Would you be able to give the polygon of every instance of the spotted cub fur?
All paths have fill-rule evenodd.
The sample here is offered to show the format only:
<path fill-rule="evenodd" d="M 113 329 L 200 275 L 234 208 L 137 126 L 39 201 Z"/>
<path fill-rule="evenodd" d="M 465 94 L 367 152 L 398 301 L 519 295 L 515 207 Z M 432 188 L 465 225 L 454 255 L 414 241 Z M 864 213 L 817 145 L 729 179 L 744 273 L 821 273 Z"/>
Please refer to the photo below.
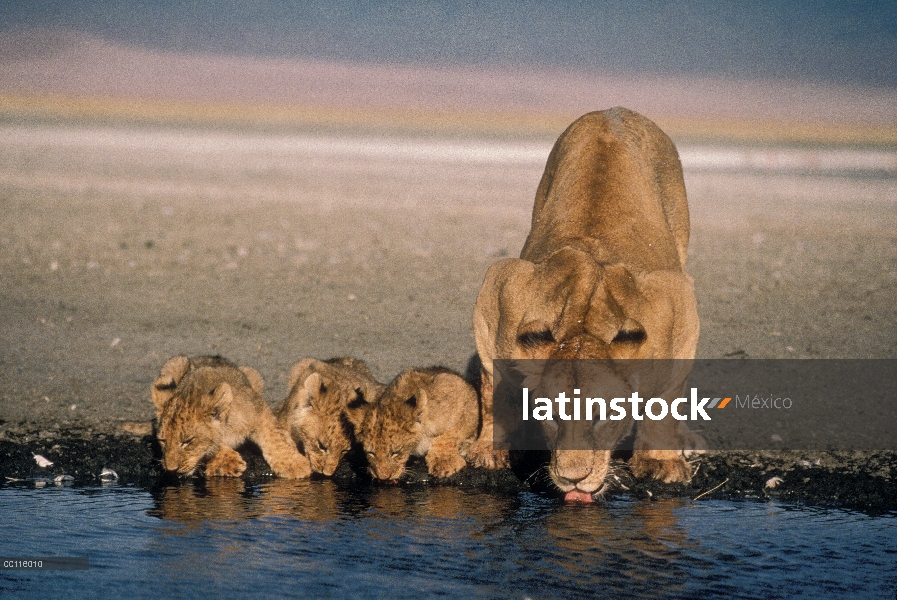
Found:
<path fill-rule="evenodd" d="M 324 361 L 308 358 L 294 364 L 289 375 L 290 393 L 277 411 L 278 421 L 281 427 L 289 433 L 309 459 L 313 471 L 329 477 L 334 473 L 342 458 L 350 449 L 354 439 L 352 424 L 346 417 L 347 406 L 375 399 L 385 387 L 376 381 L 364 362 L 353 358 L 337 358 Z"/>
<path fill-rule="evenodd" d="M 456 473 L 466 465 L 464 457 L 470 444 L 475 440 L 478 426 L 478 398 L 475 390 L 458 374 L 440 367 L 420 369 L 409 369 L 400 374 L 373 403 L 351 406 L 347 414 L 355 425 L 357 437 L 364 447 L 372 475 L 381 480 L 398 480 L 404 473 L 410 455 L 425 456 L 429 474 L 437 477 L 448 477 Z"/>
<path fill-rule="evenodd" d="M 246 470 L 246 463 L 235 449 L 248 439 L 256 443 L 276 475 L 289 478 L 307 477 L 310 473 L 309 461 L 300 454 L 285 431 L 279 428 L 271 410 L 262 397 L 264 384 L 261 375 L 251 367 L 240 367 L 221 357 L 196 357 L 176 356 L 165 363 L 152 387 L 152 400 L 156 408 L 157 435 L 163 454 L 164 469 L 183 475 L 192 475 L 203 463 L 205 476 L 239 476 Z"/>

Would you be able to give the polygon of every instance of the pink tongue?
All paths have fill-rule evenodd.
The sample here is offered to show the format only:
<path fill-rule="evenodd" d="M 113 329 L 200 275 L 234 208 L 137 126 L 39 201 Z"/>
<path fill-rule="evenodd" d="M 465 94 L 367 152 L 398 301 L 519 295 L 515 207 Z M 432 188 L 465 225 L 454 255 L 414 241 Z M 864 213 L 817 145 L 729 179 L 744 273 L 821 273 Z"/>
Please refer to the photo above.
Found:
<path fill-rule="evenodd" d="M 582 502 L 589 503 L 594 502 L 591 494 L 580 490 L 575 489 L 566 493 L 564 497 L 564 502 Z"/>

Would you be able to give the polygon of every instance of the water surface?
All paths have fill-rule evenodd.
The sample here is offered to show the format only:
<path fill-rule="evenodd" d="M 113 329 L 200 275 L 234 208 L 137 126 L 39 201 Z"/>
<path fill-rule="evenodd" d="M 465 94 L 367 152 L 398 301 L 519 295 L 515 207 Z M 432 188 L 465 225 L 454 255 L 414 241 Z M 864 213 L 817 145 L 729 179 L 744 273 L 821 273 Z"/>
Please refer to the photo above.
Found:
<path fill-rule="evenodd" d="M 894 515 L 871 516 L 849 511 L 802 508 L 776 503 L 672 500 L 650 501 L 615 500 L 587 506 L 568 505 L 535 493 L 502 494 L 451 487 L 395 487 L 345 488 L 331 481 L 247 483 L 241 480 L 200 482 L 159 488 L 26 486 L 0 488 L 0 512 L 3 516 L 0 556 L 89 556 L 88 571 L 0 571 L 0 594 L 55 598 L 111 595 L 134 598 L 219 596 L 242 597 L 500 597 L 504 598 L 671 597 L 722 596 L 738 598 L 795 597 L 894 597 L 897 586 L 897 520 Z"/>

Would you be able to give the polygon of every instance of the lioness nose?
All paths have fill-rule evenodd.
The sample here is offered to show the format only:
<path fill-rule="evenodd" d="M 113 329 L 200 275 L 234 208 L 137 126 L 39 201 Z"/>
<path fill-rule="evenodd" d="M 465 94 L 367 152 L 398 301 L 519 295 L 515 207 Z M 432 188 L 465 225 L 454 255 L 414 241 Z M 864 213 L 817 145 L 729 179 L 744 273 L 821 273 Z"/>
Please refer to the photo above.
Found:
<path fill-rule="evenodd" d="M 555 452 L 556 456 L 556 466 L 558 474 L 572 483 L 578 482 L 589 476 L 592 471 L 591 458 L 591 452 L 587 451 L 575 450 L 565 451 L 559 450 Z"/>

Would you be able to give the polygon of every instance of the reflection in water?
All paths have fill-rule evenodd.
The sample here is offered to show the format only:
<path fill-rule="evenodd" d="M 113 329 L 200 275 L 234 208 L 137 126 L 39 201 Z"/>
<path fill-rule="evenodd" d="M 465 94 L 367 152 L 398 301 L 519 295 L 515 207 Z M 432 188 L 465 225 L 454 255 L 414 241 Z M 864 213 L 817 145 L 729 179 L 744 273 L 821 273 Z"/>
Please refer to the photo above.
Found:
<path fill-rule="evenodd" d="M 299 481 L 276 479 L 261 485 L 252 485 L 239 478 L 212 478 L 205 480 L 197 480 L 154 490 L 153 494 L 156 499 L 156 507 L 147 514 L 167 520 L 195 526 L 208 522 L 240 521 L 278 515 L 295 517 L 301 520 L 320 522 L 335 519 L 337 515 L 337 498 L 334 484 L 330 481 L 313 482 L 306 480 Z"/>
<path fill-rule="evenodd" d="M 626 598 L 722 596 L 736 598 L 805 595 L 811 597 L 892 596 L 897 586 L 897 520 L 894 516 L 874 517 L 843 511 L 799 509 L 774 504 L 664 500 L 652 502 L 618 500 L 587 505 L 567 505 L 536 493 L 502 494 L 449 486 L 343 486 L 331 480 L 247 482 L 241 479 L 219 478 L 144 491 L 136 488 L 0 488 L 0 514 L 4 514 L 4 535 L 0 537 L 0 555 L 90 556 L 90 572 L 0 572 L 0 596 L 9 592 L 32 597 L 79 597 L 84 591 L 136 598 L 213 596 L 392 597 L 421 598 L 440 594 L 452 597 Z"/>
<path fill-rule="evenodd" d="M 574 586 L 580 581 L 591 580 L 604 591 L 618 593 L 638 591 L 642 597 L 652 590 L 663 590 L 667 593 L 675 593 L 688 578 L 681 565 L 682 556 L 678 549 L 689 542 L 687 532 L 678 527 L 675 510 L 683 505 L 678 499 L 651 503 L 638 503 L 630 505 L 627 510 L 609 513 L 605 510 L 593 510 L 589 507 L 563 505 L 557 510 L 548 514 L 544 520 L 545 547 L 550 549 L 550 566 L 556 577 L 561 578 L 569 585 Z M 582 560 L 588 556 L 601 557 L 598 561 Z M 584 515 L 582 508 L 589 509 Z"/>

